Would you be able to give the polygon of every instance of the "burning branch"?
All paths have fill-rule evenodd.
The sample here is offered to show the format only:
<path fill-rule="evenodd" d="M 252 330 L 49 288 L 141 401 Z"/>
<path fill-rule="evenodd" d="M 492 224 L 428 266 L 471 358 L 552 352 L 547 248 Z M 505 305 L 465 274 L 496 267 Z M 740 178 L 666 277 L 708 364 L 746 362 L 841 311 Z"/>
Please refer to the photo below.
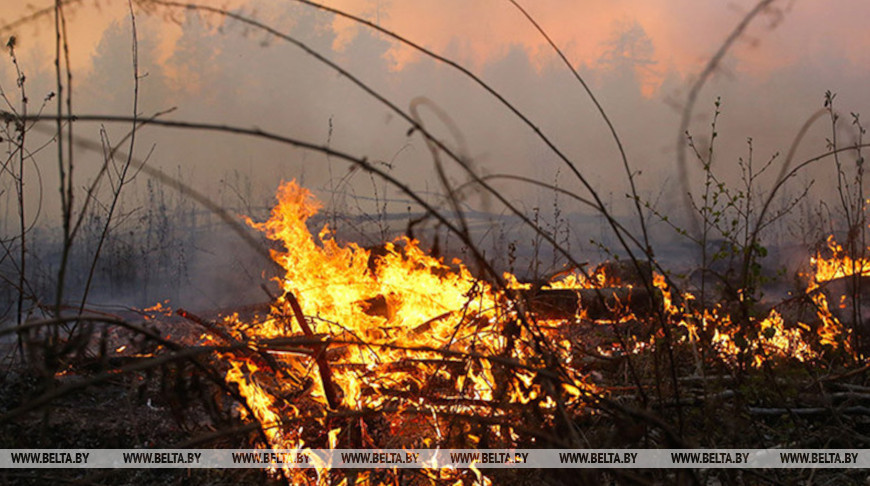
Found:
<path fill-rule="evenodd" d="M 341 399 L 333 380 L 331 370 L 326 359 L 326 353 L 327 343 L 314 346 L 314 356 L 319 370 L 326 399 L 330 409 L 337 410 L 341 404 Z M 306 320 L 298 301 L 292 292 L 287 291 L 285 295 L 286 300 L 289 304 L 293 312 L 293 314 L 304 334 L 309 337 L 314 337 L 315 335 Z"/>
<path fill-rule="evenodd" d="M 258 347 L 256 343 L 253 343 L 247 340 L 243 341 L 236 338 L 216 324 L 208 321 L 183 309 L 177 309 L 177 314 L 187 320 L 203 327 L 213 335 L 236 349 L 241 353 L 251 357 L 257 366 L 263 366 L 271 370 L 276 373 L 280 373 L 297 385 L 302 385 L 301 381 L 291 373 L 277 360 L 272 356 Z M 296 352 L 304 352 L 304 349 L 300 349 Z"/>

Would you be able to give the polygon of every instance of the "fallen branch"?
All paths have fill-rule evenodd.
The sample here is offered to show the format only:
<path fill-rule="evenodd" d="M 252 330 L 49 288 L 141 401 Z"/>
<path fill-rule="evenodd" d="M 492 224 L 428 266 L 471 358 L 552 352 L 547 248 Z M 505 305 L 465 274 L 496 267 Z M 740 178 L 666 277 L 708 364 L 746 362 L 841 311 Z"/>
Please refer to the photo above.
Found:
<path fill-rule="evenodd" d="M 247 355 L 252 358 L 257 365 L 271 370 L 276 373 L 280 373 L 296 385 L 302 385 L 301 381 L 286 369 L 287 368 L 267 352 L 259 349 L 255 343 L 240 340 L 221 328 L 217 325 L 183 309 L 179 309 L 175 312 L 180 316 L 187 320 L 203 327 L 211 333 L 229 345 L 234 346 L 239 352 Z"/>
<path fill-rule="evenodd" d="M 325 353 L 327 347 L 327 343 L 317 344 L 313 347 L 314 353 L 314 358 L 317 364 L 328 405 L 331 410 L 338 410 L 341 404 L 341 399 L 338 393 L 338 389 L 332 378 L 332 373 L 327 361 Z M 312 330 L 308 324 L 303 313 L 300 305 L 293 293 L 288 291 L 285 296 L 301 329 L 306 336 L 311 337 L 315 336 Z"/>
<path fill-rule="evenodd" d="M 654 311 L 656 303 L 662 300 L 661 294 L 656 288 L 652 293 L 642 287 L 612 287 L 600 289 L 560 289 L 520 290 L 521 295 L 528 299 L 532 312 L 542 319 L 571 319 L 582 311 L 590 319 L 610 319 L 630 313 L 637 315 L 651 315 Z"/>
<path fill-rule="evenodd" d="M 748 411 L 751 415 L 770 416 L 777 416 L 793 414 L 802 416 L 817 415 L 826 415 L 836 413 L 850 415 L 870 415 L 870 407 L 862 406 L 854 406 L 838 409 L 821 407 L 803 408 L 771 408 L 749 407 Z"/>

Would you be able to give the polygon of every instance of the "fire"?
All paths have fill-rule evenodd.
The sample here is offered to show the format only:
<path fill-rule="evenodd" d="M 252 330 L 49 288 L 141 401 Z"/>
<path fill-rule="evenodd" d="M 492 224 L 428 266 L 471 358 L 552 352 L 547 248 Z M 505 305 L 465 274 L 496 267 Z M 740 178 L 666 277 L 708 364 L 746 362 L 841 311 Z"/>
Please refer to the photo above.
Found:
<path fill-rule="evenodd" d="M 840 278 L 852 276 L 858 276 L 865 277 L 870 276 L 870 259 L 864 258 L 858 258 L 854 259 L 847 254 L 842 247 L 834 240 L 833 236 L 828 236 L 827 245 L 832 254 L 831 258 L 823 258 L 820 253 L 811 259 L 811 262 L 815 268 L 814 278 L 810 280 L 808 291 L 812 291 L 816 289 L 825 282 L 831 281 Z"/>
<path fill-rule="evenodd" d="M 274 253 L 275 259 L 288 271 L 282 282 L 283 290 L 297 296 L 305 316 L 317 316 L 311 324 L 314 332 L 333 335 L 348 334 L 361 339 L 387 340 L 409 344 L 421 344 L 432 339 L 443 344 L 452 337 L 454 324 L 448 319 L 429 323 L 433 317 L 466 311 L 477 319 L 487 320 L 493 318 L 497 303 L 490 287 L 473 278 L 464 266 L 454 273 L 440 261 L 425 254 L 414 241 L 403 239 L 395 243 L 387 243 L 382 255 L 376 256 L 352 243 L 342 247 L 335 242 L 328 227 L 323 228 L 316 239 L 307 231 L 306 220 L 315 213 L 318 206 L 308 191 L 292 183 L 281 186 L 278 204 L 268 222 L 260 224 L 252 223 L 254 227 L 264 231 L 270 239 L 282 242 L 287 251 Z M 274 336 L 283 335 L 283 325 L 278 319 L 271 321 L 270 333 Z M 457 340 L 467 339 L 467 331 L 453 338 Z M 286 293 L 278 302 L 279 308 L 285 304 Z M 381 312 L 367 312 L 379 304 Z M 417 329 L 427 323 L 433 324 L 427 329 Z"/>
<path fill-rule="evenodd" d="M 139 310 L 145 320 L 152 320 L 160 316 L 165 316 L 163 317 L 171 316 L 173 313 L 172 309 L 168 306 L 169 300 L 166 300 L 162 302 L 158 302 L 152 306 Z"/>
<path fill-rule="evenodd" d="M 481 432 L 488 434 L 490 444 L 509 444 L 517 437 L 511 427 L 491 426 L 475 427 L 466 421 L 463 443 L 455 435 L 444 437 L 455 417 L 493 417 L 504 415 L 504 404 L 514 403 L 537 407 L 552 414 L 557 402 L 542 386 L 533 357 L 541 338 L 522 322 L 507 294 L 476 278 L 457 260 L 451 266 L 426 254 L 415 241 L 403 237 L 374 252 L 352 243 L 340 245 L 326 225 L 314 236 L 306 225 L 319 207 L 310 192 L 292 182 L 281 185 L 270 219 L 263 223 L 248 222 L 285 248 L 272 256 L 287 272 L 279 281 L 284 293 L 276 300 L 269 318 L 246 330 L 264 341 L 304 335 L 325 345 L 312 347 L 310 353 L 269 353 L 300 377 L 299 384 L 276 383 L 275 377 L 249 362 L 227 355 L 231 365 L 225 379 L 236 384 L 250 411 L 263 427 L 270 448 L 301 449 L 308 447 L 419 447 L 476 446 Z M 594 389 L 577 370 L 569 370 L 558 389 L 559 400 L 572 409 L 582 408 L 582 397 Z M 364 419 L 339 421 L 329 416 L 342 411 L 379 411 L 389 422 L 375 433 Z M 512 360 L 525 367 L 508 379 L 499 360 Z M 571 359 L 571 346 L 566 342 L 554 348 L 566 362 Z M 230 316 L 225 323 L 238 333 L 247 326 Z M 317 428 L 293 428 L 303 417 Z M 296 319 L 295 304 L 304 316 L 304 326 Z M 288 470 L 284 473 L 302 481 L 301 473 Z M 331 399 L 326 389 L 333 387 L 335 396 Z"/>
<path fill-rule="evenodd" d="M 266 319 L 253 324 L 241 322 L 237 316 L 226 317 L 223 324 L 237 341 L 252 342 L 249 351 L 262 354 L 268 369 L 240 354 L 225 353 L 229 366 L 225 380 L 236 385 L 247 406 L 242 413 L 261 424 L 267 447 L 302 451 L 306 448 L 446 448 L 516 446 L 521 434 L 514 422 L 500 421 L 514 411 L 531 409 L 551 427 L 559 416 L 587 414 L 590 397 L 608 392 L 606 387 L 592 383 L 581 359 L 590 348 L 603 357 L 653 352 L 664 335 L 661 326 L 651 334 L 610 343 L 584 342 L 585 336 L 567 336 L 561 328 L 590 319 L 579 291 L 592 288 L 598 295 L 620 288 L 638 291 L 638 283 L 624 284 L 603 265 L 589 275 L 569 272 L 543 287 L 559 292 L 577 290 L 579 308 L 575 316 L 541 321 L 517 302 L 517 295 L 533 290 L 510 274 L 504 274 L 505 289 L 477 278 L 458 260 L 449 265 L 425 253 L 414 239 L 400 238 L 376 250 L 338 243 L 327 225 L 314 236 L 307 225 L 320 206 L 309 191 L 292 182 L 280 185 L 277 205 L 265 223 L 248 222 L 284 248 L 271 253 L 286 272 L 278 281 L 283 291 Z M 701 344 L 723 362 L 734 365 L 744 356 L 755 369 L 772 359 L 813 361 L 828 347 L 848 342 L 848 332 L 828 309 L 824 294 L 816 291 L 820 283 L 856 271 L 870 276 L 870 262 L 851 260 L 835 251 L 837 262 L 813 258 L 816 273 L 806 292 L 817 306 L 819 326 L 789 321 L 775 308 L 760 317 L 746 317 L 739 326 L 721 304 L 702 309 L 691 293 L 677 293 L 660 273 L 650 273 L 651 281 L 645 283 L 658 311 L 653 313 L 662 325 L 678 331 L 675 344 L 694 351 Z M 607 305 L 612 316 L 595 321 L 603 325 L 622 326 L 653 318 L 634 315 L 631 304 L 617 299 Z M 437 480 L 490 482 L 477 471 L 426 471 L 427 476 Z M 287 469 L 283 474 L 299 482 L 321 481 L 329 468 L 325 465 L 314 473 Z M 376 480 L 362 473 L 355 479 L 363 485 Z"/>
<path fill-rule="evenodd" d="M 822 291 L 827 283 L 847 277 L 854 277 L 861 278 L 870 276 L 870 259 L 864 258 L 853 258 L 834 240 L 833 236 L 828 236 L 827 246 L 832 256 L 824 258 L 819 251 L 811 260 L 815 272 L 810 279 L 807 292 L 818 310 L 818 315 L 823 323 L 816 332 L 822 343 L 833 348 L 842 347 L 849 352 L 853 352 L 848 338 L 851 332 L 830 309 L 827 295 Z M 839 304 L 840 308 L 845 306 L 846 295 L 842 295 Z"/>

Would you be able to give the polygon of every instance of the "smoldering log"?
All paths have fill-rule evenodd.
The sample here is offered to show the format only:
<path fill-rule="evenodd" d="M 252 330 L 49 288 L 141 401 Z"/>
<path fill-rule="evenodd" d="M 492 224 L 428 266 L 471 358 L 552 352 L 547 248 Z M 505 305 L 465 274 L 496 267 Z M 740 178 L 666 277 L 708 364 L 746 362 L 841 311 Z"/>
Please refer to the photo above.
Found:
<path fill-rule="evenodd" d="M 630 312 L 639 317 L 651 315 L 657 305 L 663 301 L 660 289 L 654 289 L 651 294 L 645 287 L 610 287 L 598 289 L 523 289 L 518 294 L 529 302 L 531 312 L 541 319 L 571 319 L 580 313 L 581 309 L 586 311 L 586 316 L 592 320 L 619 318 Z M 387 299 L 381 295 L 367 300 L 363 304 L 364 311 L 369 315 L 390 318 L 393 314 Z"/>
<path fill-rule="evenodd" d="M 639 317 L 650 315 L 654 312 L 655 306 L 662 302 L 662 293 L 657 289 L 653 289 L 652 293 L 644 287 L 611 287 L 599 289 L 549 289 L 521 290 L 519 294 L 528 300 L 531 312 L 541 319 L 570 319 L 584 311 L 586 316 L 590 319 L 609 319 L 618 318 L 630 312 Z"/>
<path fill-rule="evenodd" d="M 653 266 L 648 260 L 608 260 L 598 265 L 593 273 L 603 273 L 605 276 L 605 285 L 614 286 L 624 286 L 643 287 L 646 282 L 653 282 Z"/>

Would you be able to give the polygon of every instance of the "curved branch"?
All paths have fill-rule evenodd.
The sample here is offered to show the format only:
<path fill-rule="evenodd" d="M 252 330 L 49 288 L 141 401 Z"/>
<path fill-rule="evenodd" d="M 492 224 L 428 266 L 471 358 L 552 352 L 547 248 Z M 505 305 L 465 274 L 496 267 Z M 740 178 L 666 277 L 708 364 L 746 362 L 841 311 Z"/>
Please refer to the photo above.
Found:
<path fill-rule="evenodd" d="M 754 18 L 768 7 L 775 0 L 761 0 L 742 20 L 732 31 L 708 62 L 691 88 L 687 99 L 687 103 L 683 110 L 677 140 L 677 165 L 683 190 L 684 203 L 689 217 L 689 223 L 693 225 L 694 232 L 698 233 L 697 221 L 694 214 L 690 209 L 692 199 L 688 176 L 688 171 L 686 160 L 684 137 L 687 132 L 693 109 L 700 91 L 733 44 L 743 33 Z"/>

